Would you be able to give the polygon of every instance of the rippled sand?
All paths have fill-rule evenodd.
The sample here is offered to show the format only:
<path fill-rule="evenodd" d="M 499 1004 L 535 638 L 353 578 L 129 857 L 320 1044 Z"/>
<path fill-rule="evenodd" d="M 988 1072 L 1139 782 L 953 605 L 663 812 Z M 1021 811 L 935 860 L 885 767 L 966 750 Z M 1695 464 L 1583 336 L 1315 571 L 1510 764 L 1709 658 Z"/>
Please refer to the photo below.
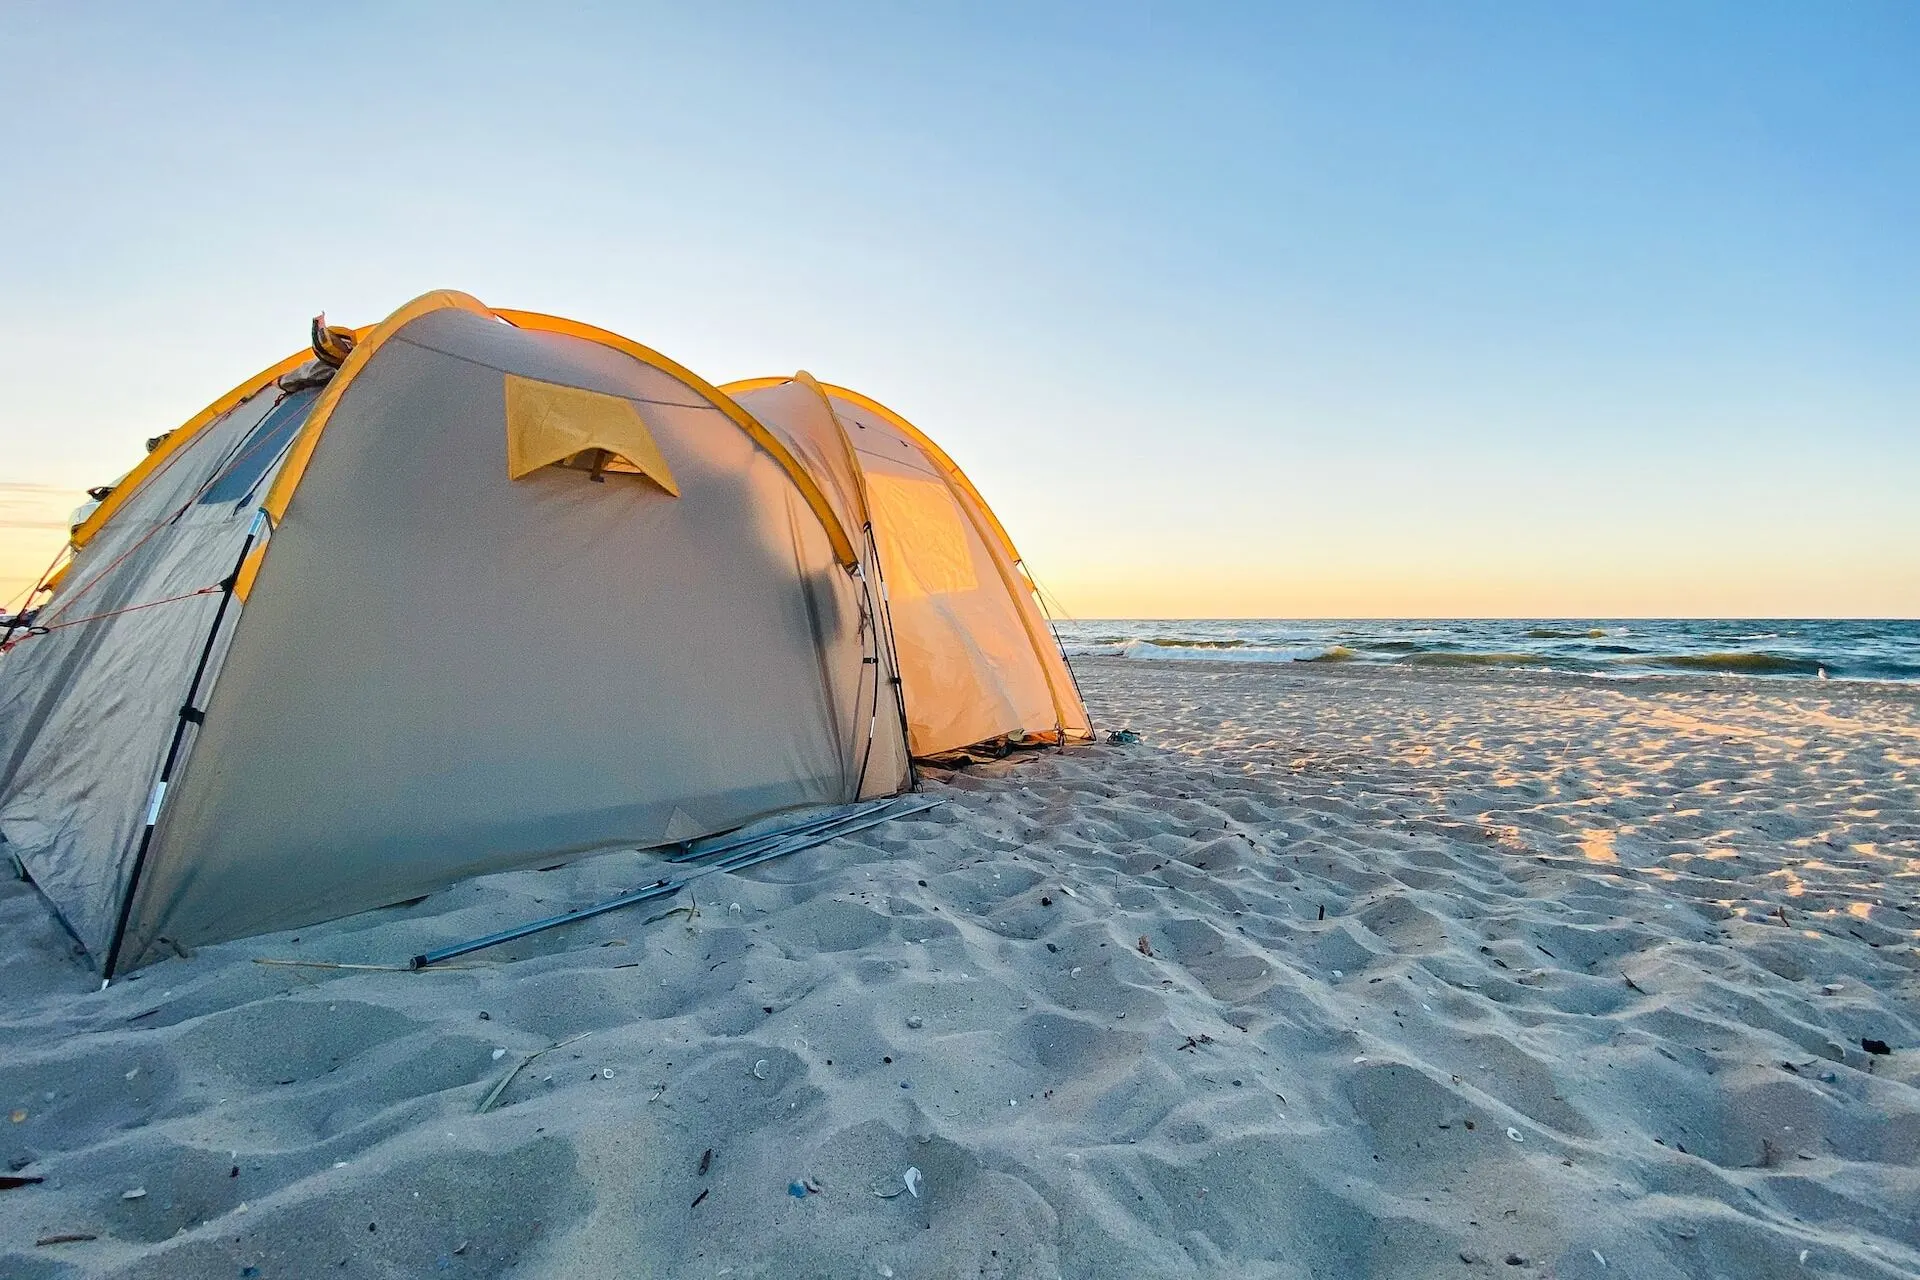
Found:
<path fill-rule="evenodd" d="M 982 767 L 929 782 L 946 806 L 746 873 L 703 881 L 693 918 L 642 907 L 482 954 L 466 968 L 426 974 L 263 965 L 259 959 L 376 963 L 614 893 L 653 874 L 640 854 L 491 878 L 351 921 L 209 949 L 99 992 L 28 885 L 0 891 L 0 1152 L 47 1182 L 0 1194 L 0 1276 L 351 1276 L 1912 1276 L 1920 1258 L 1920 696 L 1897 688 L 1721 679 L 1603 682 L 1540 674 L 1088 662 L 1077 663 L 1096 717 L 1144 740 Z M 525 1055 L 587 1032 L 522 1069 L 486 1115 L 475 1109 Z"/>

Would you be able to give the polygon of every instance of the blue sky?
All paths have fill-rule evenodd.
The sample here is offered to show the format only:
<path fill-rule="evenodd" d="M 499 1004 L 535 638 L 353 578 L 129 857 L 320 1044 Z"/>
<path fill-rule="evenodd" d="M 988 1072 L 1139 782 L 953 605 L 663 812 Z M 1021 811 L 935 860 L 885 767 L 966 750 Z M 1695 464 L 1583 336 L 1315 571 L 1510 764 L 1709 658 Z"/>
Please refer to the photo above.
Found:
<path fill-rule="evenodd" d="M 1075 614 L 1920 614 L 1920 10 L 1908 4 L 1499 4 L 1286 6 L 882 6 L 326 7 L 268 23 L 253 7 L 0 8 L 0 229 L 0 586 L 31 575 L 72 490 L 117 476 L 152 436 L 300 344 L 310 314 L 365 324 L 434 286 L 599 323 L 661 349 L 716 381 L 803 368 L 886 400 L 945 444 L 993 502 L 1039 575 Z"/>

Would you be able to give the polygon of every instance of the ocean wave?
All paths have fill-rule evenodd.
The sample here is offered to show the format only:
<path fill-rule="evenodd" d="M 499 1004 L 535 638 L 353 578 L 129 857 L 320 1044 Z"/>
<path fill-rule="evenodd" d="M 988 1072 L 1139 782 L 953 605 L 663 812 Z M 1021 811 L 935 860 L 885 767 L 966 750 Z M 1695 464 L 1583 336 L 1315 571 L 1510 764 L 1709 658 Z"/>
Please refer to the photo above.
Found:
<path fill-rule="evenodd" d="M 1137 660 L 1175 661 L 1288 662 L 1338 662 L 1352 659 L 1356 655 L 1339 645 L 1306 644 L 1291 646 L 1257 645 L 1246 641 L 1165 643 L 1149 640 L 1128 640 L 1121 644 L 1069 644 L 1064 647 L 1067 657 L 1116 657 Z"/>
<path fill-rule="evenodd" d="M 1201 639 L 1186 639 L 1166 637 L 1151 637 L 1138 642 L 1164 648 L 1227 649 L 1248 647 L 1249 642 L 1241 639 L 1215 640 Z"/>
<path fill-rule="evenodd" d="M 1696 670 L 1740 674 L 1792 674 L 1815 675 L 1828 668 L 1829 664 L 1814 660 L 1760 652 L 1717 652 L 1719 653 L 1665 655 L 1645 660 L 1656 665 L 1685 670 Z"/>
<path fill-rule="evenodd" d="M 1604 629 L 1596 628 L 1579 631 L 1544 628 L 1531 628 L 1524 633 L 1528 638 L 1541 639 L 1597 639 L 1605 637 L 1608 633 Z"/>
<path fill-rule="evenodd" d="M 1541 655 L 1512 652 L 1426 652 L 1407 655 L 1397 661 L 1409 665 L 1441 667 L 1522 666 L 1539 665 L 1547 660 Z"/>

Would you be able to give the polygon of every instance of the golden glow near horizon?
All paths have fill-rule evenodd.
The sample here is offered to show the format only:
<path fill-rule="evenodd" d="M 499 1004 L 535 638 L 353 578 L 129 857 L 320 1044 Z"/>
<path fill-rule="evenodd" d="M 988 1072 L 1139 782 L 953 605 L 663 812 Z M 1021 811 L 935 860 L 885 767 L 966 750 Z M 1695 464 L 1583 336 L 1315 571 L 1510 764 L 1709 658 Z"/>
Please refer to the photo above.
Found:
<path fill-rule="evenodd" d="M 1706 591 L 1691 582 L 1647 581 L 1623 574 L 1609 581 L 1588 578 L 1573 584 L 1467 576 L 1414 579 L 1386 565 L 1334 580 L 1317 575 L 1286 578 L 1270 573 L 1230 582 L 1195 581 L 1191 574 L 1152 579 L 1142 576 L 1127 581 L 1042 577 L 1049 591 L 1072 616 L 1087 618 L 1386 618 L 1911 617 L 1916 615 L 1915 592 L 1877 589 L 1876 583 L 1839 581 L 1823 573 L 1756 575 L 1747 581 L 1722 580 Z"/>
<path fill-rule="evenodd" d="M 0 482 L 0 609 L 17 606 L 66 541 L 69 532 L 68 519 L 73 510 L 88 499 L 84 492 L 46 485 Z"/>
<path fill-rule="evenodd" d="M 1543 618 L 1710 617 L 1911 617 L 1920 615 L 1920 577 L 1895 554 L 1859 549 L 1844 564 L 1780 549 L 1775 554 L 1692 562 L 1636 554 L 1635 548 L 1578 552 L 1552 543 L 1495 557 L 1476 556 L 1460 534 L 1438 529 L 1425 547 L 1372 546 L 1291 550 L 1278 565 L 1250 560 L 1204 563 L 1204 551 L 1189 560 L 1114 552 L 1105 563 L 1060 547 L 1054 538 L 1024 538 L 1021 544 L 1050 599 L 1071 616 L 1089 618 L 1325 618 L 1502 617 Z"/>
<path fill-rule="evenodd" d="M 1417 493 L 1342 459 L 1243 453 L 1198 437 L 1158 470 L 1155 488 L 1142 490 L 1130 464 L 1106 454 L 1033 456 L 1030 441 L 1070 425 L 1036 420 L 1020 431 L 986 435 L 967 430 L 986 410 L 939 406 L 939 383 L 920 395 L 935 407 L 920 423 L 955 454 L 1008 527 L 1037 579 L 1065 616 L 1087 618 L 1527 617 L 1531 618 L 1920 616 L 1920 543 L 1875 534 L 1896 519 L 1866 481 L 1849 504 L 1784 501 L 1751 481 L 1680 503 L 1672 479 L 1645 489 L 1572 471 L 1550 486 L 1474 490 L 1466 469 Z M 70 513 L 87 498 L 77 487 L 0 481 L 0 604 L 15 604 L 65 540 Z M 81 476 L 106 484 L 138 461 L 144 429 Z M 131 417 L 161 419 L 169 411 L 155 408 Z"/>
<path fill-rule="evenodd" d="M 1421 547 L 1391 545 L 1293 546 L 1276 565 L 1214 557 L 1197 541 L 1173 535 L 1155 550 L 1087 524 L 1055 525 L 1028 512 L 1029 534 L 1004 504 L 1001 508 L 1050 601 L 1067 616 L 1087 618 L 1636 617 L 1910 617 L 1920 613 L 1920 578 L 1893 553 L 1857 547 L 1845 563 L 1779 550 L 1742 561 L 1729 556 L 1708 567 L 1619 546 L 1585 553 L 1547 539 L 1529 548 L 1509 548 L 1491 565 L 1471 555 L 1471 536 L 1439 530 Z M 87 498 L 83 492 L 45 485 L 0 483 L 0 604 L 15 605 L 66 540 L 69 514 Z"/>

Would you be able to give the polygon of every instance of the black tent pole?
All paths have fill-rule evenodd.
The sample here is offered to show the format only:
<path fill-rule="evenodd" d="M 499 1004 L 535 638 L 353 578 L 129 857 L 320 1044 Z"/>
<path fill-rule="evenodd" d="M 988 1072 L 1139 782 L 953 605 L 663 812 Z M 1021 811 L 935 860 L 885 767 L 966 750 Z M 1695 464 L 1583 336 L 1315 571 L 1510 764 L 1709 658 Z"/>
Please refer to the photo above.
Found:
<path fill-rule="evenodd" d="M 918 792 L 920 784 L 919 772 L 912 753 L 908 715 L 905 705 L 904 686 L 895 645 L 890 607 L 890 598 L 872 524 L 870 519 L 863 530 L 871 559 L 879 579 L 881 610 L 886 626 L 886 642 L 888 659 L 891 669 L 890 676 L 902 734 L 902 747 L 908 766 L 910 789 Z"/>
<path fill-rule="evenodd" d="M 863 791 L 877 731 L 878 713 L 881 697 L 881 625 L 870 581 L 863 567 L 856 564 L 853 573 L 860 581 L 865 611 L 863 618 L 864 629 L 870 633 L 872 656 L 863 656 L 863 679 L 866 666 L 871 665 L 873 669 L 873 691 L 869 713 L 868 733 L 855 783 L 853 800 L 858 800 Z"/>
<path fill-rule="evenodd" d="M 205 715 L 194 706 L 224 618 L 231 603 L 241 571 L 266 519 L 265 511 L 256 512 L 231 573 L 220 583 L 222 594 L 180 710 L 158 778 L 149 800 L 144 828 L 128 880 L 103 971 L 103 987 L 115 976 L 141 874 L 148 856 L 165 793 L 178 761 L 188 725 L 202 723 Z"/>

